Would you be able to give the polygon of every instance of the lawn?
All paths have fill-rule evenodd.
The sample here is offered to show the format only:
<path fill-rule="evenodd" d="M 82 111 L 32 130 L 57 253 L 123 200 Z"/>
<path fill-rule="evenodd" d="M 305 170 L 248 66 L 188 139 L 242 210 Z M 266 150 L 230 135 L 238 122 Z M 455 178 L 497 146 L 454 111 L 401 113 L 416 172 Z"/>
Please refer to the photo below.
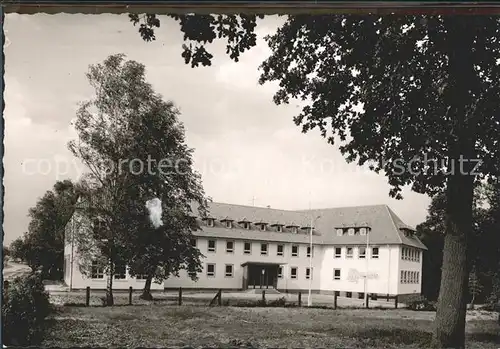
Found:
<path fill-rule="evenodd" d="M 57 312 L 50 321 L 51 326 L 43 346 L 69 347 L 74 346 L 112 347 L 251 347 L 282 348 L 286 347 L 347 348 L 420 348 L 427 347 L 433 328 L 432 313 L 410 311 L 401 309 L 385 310 L 346 309 L 266 308 L 213 307 L 184 305 L 180 306 L 161 304 L 103 307 L 59 307 Z M 470 319 L 467 323 L 467 348 L 500 348 L 499 325 L 493 320 L 476 320 Z"/>

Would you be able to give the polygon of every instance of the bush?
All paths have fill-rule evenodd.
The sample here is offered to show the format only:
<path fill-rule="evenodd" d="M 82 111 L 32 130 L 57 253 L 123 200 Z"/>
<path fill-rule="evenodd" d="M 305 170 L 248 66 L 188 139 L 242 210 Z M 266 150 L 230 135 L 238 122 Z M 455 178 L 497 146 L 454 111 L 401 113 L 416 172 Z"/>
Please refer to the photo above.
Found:
<path fill-rule="evenodd" d="M 2 316 L 2 324 L 3 343 L 8 346 L 26 346 L 35 345 L 41 343 L 46 325 L 46 319 L 51 311 L 51 306 L 49 302 L 49 296 L 46 291 L 39 275 L 35 274 L 30 275 L 14 279 L 9 285 L 7 290 L 3 289 Z"/>
<path fill-rule="evenodd" d="M 413 310 L 416 311 L 436 311 L 436 306 L 435 302 L 432 302 L 428 300 L 424 297 L 420 297 L 419 299 L 416 299 L 412 301 L 407 304 L 407 309 Z"/>

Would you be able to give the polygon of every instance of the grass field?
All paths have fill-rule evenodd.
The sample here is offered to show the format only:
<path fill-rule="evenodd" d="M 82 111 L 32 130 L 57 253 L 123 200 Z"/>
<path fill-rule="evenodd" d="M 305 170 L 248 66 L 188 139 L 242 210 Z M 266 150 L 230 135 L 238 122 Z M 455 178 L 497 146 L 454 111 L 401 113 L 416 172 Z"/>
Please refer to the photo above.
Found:
<path fill-rule="evenodd" d="M 253 308 L 192 306 L 188 305 L 179 306 L 158 304 L 147 305 L 100 307 L 58 307 L 58 311 L 51 319 L 51 328 L 47 334 L 44 346 L 68 347 L 73 346 L 114 347 L 237 347 L 280 348 L 289 347 L 344 348 L 426 348 L 433 330 L 432 313 L 403 310 L 386 310 L 344 309 L 334 310 L 298 308 Z M 493 320 L 469 320 L 467 324 L 467 348 L 500 348 L 499 325 Z"/>

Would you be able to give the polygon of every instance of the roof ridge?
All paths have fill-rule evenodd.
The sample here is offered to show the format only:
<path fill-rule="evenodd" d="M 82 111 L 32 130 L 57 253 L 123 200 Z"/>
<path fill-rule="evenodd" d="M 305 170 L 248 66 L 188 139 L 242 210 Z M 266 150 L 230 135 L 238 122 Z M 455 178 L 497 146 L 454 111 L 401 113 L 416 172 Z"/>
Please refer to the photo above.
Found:
<path fill-rule="evenodd" d="M 396 223 L 392 214 L 390 213 L 394 213 L 387 204 L 384 204 L 390 219 L 395 230 L 394 230 L 400 242 L 400 244 L 403 244 L 403 240 L 402 239 L 398 228 L 396 225 Z"/>

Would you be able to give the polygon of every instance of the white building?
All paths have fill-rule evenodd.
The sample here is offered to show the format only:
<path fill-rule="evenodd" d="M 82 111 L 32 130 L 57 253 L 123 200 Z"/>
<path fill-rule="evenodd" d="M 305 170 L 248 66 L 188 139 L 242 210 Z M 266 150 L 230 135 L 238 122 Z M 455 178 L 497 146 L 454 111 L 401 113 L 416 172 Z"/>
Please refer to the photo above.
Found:
<path fill-rule="evenodd" d="M 179 277 L 168 278 L 163 285 L 153 284 L 154 289 L 172 288 L 241 290 L 251 288 L 274 288 L 286 292 L 307 291 L 311 282 L 312 292 L 331 293 L 337 291 L 342 296 L 363 298 L 365 292 L 378 295 L 398 295 L 421 293 L 422 253 L 426 248 L 414 234 L 414 229 L 403 223 L 391 209 L 385 205 L 294 211 L 216 203 L 210 203 L 208 217 L 197 217 L 201 230 L 192 233 L 196 237 L 193 242 L 204 256 L 202 261 L 203 270 L 196 282 L 191 280 L 184 270 Z M 75 288 L 103 288 L 107 285 L 102 270 L 93 270 L 92 278 L 86 278 L 79 272 L 77 252 L 68 243 L 65 249 L 67 271 L 65 275 L 65 282 Z M 142 288 L 144 281 L 131 278 L 124 270 L 114 284 L 117 289 L 130 287 Z"/>

